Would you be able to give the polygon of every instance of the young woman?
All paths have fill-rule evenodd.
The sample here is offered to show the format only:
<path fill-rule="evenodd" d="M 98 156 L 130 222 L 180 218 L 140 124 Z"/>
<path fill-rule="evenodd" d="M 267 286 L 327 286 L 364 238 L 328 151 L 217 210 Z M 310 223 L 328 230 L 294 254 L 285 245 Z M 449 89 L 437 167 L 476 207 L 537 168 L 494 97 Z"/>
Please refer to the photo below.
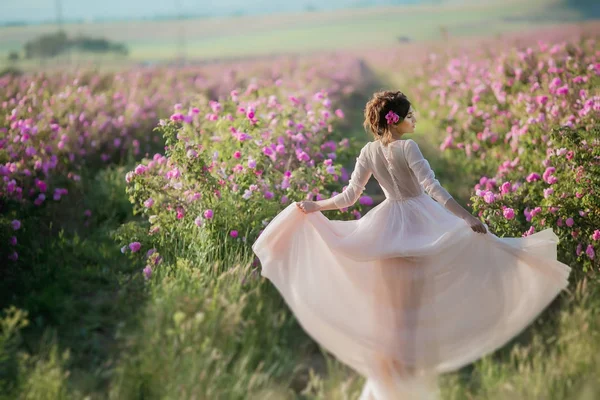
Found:
<path fill-rule="evenodd" d="M 437 399 L 436 376 L 462 367 L 500 348 L 530 324 L 568 284 L 570 268 L 557 260 L 557 237 L 550 228 L 524 238 L 500 238 L 487 231 L 487 227 L 458 204 L 439 183 L 415 141 L 403 136 L 414 131 L 416 120 L 412 106 L 404 94 L 396 90 L 374 93 L 365 110 L 365 126 L 374 134 L 374 140 L 362 147 L 346 190 L 332 198 L 319 201 L 302 201 L 290 205 L 274 218 L 252 246 L 261 262 L 262 272 L 277 288 L 305 331 L 324 348 L 367 379 L 360 400 Z M 356 203 L 371 175 L 380 183 L 386 199 L 356 221 L 329 220 L 320 211 L 347 207 Z"/>

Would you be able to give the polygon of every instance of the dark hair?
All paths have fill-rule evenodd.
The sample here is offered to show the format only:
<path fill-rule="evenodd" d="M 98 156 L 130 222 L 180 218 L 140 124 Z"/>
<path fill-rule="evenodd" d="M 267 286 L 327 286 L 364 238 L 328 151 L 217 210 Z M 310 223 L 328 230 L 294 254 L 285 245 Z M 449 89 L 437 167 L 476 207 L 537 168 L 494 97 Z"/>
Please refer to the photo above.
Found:
<path fill-rule="evenodd" d="M 386 145 L 391 141 L 391 133 L 388 128 L 388 124 L 385 117 L 389 111 L 395 112 L 400 118 L 399 123 L 403 121 L 406 117 L 409 111 L 411 104 L 405 94 L 400 91 L 380 91 L 373 94 L 372 98 L 367 103 L 364 112 L 364 124 L 365 130 L 370 130 L 376 139 L 381 140 Z"/>

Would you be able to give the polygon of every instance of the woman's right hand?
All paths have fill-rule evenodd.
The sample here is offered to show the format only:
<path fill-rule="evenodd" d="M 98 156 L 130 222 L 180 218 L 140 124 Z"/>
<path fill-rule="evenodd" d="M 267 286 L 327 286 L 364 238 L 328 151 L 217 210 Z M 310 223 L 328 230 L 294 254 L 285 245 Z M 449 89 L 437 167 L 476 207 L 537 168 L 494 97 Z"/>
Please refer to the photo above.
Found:
<path fill-rule="evenodd" d="M 471 215 L 465 219 L 465 221 L 471 228 L 474 232 L 481 233 L 487 233 L 487 229 L 485 225 L 478 219 Z"/>
<path fill-rule="evenodd" d="M 296 205 L 303 213 L 308 214 L 313 212 L 320 211 L 320 207 L 319 206 L 316 202 L 312 201 L 302 201 L 294 203 L 296 204 Z"/>

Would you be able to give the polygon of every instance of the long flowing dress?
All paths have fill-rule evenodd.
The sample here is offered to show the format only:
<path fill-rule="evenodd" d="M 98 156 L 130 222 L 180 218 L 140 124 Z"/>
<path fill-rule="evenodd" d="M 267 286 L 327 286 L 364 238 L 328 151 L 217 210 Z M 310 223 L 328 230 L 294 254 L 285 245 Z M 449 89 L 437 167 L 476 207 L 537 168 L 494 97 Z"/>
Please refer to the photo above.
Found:
<path fill-rule="evenodd" d="M 436 399 L 439 394 L 435 377 L 442 373 L 456 370 L 498 349 L 522 331 L 567 287 L 570 268 L 557 260 L 557 237 L 550 228 L 523 238 L 500 238 L 491 233 L 477 233 L 443 206 L 452 196 L 440 185 L 415 140 L 395 140 L 386 146 L 379 141 L 368 142 L 361 150 L 347 187 L 332 199 L 338 208 L 348 207 L 357 201 L 372 174 L 383 189 L 386 199 L 356 221 L 329 220 L 320 212 L 305 214 L 292 203 L 272 220 L 252 246 L 261 263 L 261 274 L 274 284 L 305 331 L 329 353 L 367 378 L 360 400 Z"/>

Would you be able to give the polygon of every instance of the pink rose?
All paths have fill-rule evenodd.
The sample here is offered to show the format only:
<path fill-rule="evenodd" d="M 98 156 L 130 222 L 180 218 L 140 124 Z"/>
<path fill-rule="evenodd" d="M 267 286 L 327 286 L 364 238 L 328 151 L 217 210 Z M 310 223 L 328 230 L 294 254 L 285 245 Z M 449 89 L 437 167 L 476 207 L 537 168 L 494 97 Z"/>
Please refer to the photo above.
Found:
<path fill-rule="evenodd" d="M 147 170 L 147 167 L 141 164 L 134 169 L 136 175 L 140 175 L 144 174 Z"/>
<path fill-rule="evenodd" d="M 568 227 L 572 227 L 574 225 L 574 221 L 573 218 L 569 218 L 566 220 L 566 224 Z"/>
<path fill-rule="evenodd" d="M 141 247 L 141 243 L 139 242 L 133 242 L 129 244 L 129 246 L 130 250 L 135 253 L 135 252 L 139 251 Z"/>
<path fill-rule="evenodd" d="M 548 177 L 549 179 L 550 175 L 554 173 L 556 169 L 554 168 L 556 167 L 549 167 L 544 171 L 543 176 L 544 181 L 548 182 Z"/>
<path fill-rule="evenodd" d="M 536 173 L 532 173 L 526 177 L 526 181 L 529 182 L 536 181 L 540 179 L 540 175 Z"/>
<path fill-rule="evenodd" d="M 534 226 L 532 226 L 521 236 L 526 237 L 531 235 L 536 232 L 535 231 L 535 230 Z"/>
<path fill-rule="evenodd" d="M 400 118 L 394 111 L 390 110 L 385 117 L 386 120 L 388 125 L 390 125 L 394 124 L 398 122 Z"/>
<path fill-rule="evenodd" d="M 595 252 L 593 247 L 591 244 L 587 246 L 586 250 L 586 254 L 589 258 L 593 260 L 595 257 Z"/>
<path fill-rule="evenodd" d="M 489 204 L 493 203 L 495 200 L 495 196 L 493 192 L 489 191 L 487 191 L 484 195 L 483 197 L 485 202 Z"/>

